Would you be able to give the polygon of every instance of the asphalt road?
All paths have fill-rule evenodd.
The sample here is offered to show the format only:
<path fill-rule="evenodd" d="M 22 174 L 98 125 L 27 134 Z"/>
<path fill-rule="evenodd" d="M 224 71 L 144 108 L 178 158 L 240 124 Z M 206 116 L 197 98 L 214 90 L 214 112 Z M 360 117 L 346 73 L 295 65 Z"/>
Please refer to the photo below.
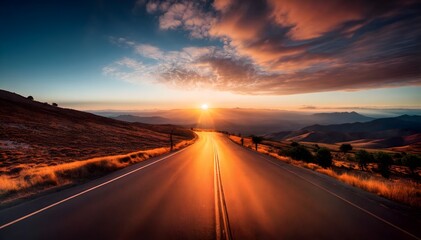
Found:
<path fill-rule="evenodd" d="M 400 205 L 341 183 L 328 177 L 308 170 L 295 167 L 241 147 L 233 143 L 222 134 L 214 133 L 198 133 L 200 137 L 195 144 L 178 152 L 145 161 L 82 185 L 46 195 L 0 211 L 0 239 L 231 239 L 416 239 L 421 237 L 421 223 L 419 213 Z"/>

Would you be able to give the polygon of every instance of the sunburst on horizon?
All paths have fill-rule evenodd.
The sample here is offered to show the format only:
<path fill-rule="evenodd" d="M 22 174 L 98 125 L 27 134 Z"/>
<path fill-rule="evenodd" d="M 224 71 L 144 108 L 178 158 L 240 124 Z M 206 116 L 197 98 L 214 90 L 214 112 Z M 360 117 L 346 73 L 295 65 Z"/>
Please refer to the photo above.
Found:
<path fill-rule="evenodd" d="M 208 104 L 205 103 L 201 105 L 201 109 L 204 110 L 208 110 L 209 107 Z"/>

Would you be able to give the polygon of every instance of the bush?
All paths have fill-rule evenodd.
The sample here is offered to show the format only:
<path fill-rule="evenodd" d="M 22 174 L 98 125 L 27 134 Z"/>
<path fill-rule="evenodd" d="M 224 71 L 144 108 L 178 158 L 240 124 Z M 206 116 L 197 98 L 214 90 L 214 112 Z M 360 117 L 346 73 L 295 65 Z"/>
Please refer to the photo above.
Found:
<path fill-rule="evenodd" d="M 263 139 L 260 137 L 256 136 L 252 136 L 252 141 L 255 145 L 255 149 L 257 152 L 258 148 L 258 144 L 262 142 Z"/>
<path fill-rule="evenodd" d="M 317 144 L 315 144 L 313 145 L 314 149 L 313 151 L 316 153 L 320 148 L 321 147 Z"/>
<path fill-rule="evenodd" d="M 326 148 L 320 148 L 317 152 L 315 157 L 317 164 L 324 168 L 330 167 L 332 164 L 332 156 L 330 150 Z"/>
<path fill-rule="evenodd" d="M 58 107 L 58 104 L 56 103 L 52 103 L 52 106 L 57 107 Z"/>
<path fill-rule="evenodd" d="M 378 165 L 378 170 L 383 177 L 388 178 L 390 177 L 390 167 L 393 162 L 393 161 L 392 157 L 388 154 L 383 152 L 379 152 L 375 154 L 375 159 Z"/>
<path fill-rule="evenodd" d="M 354 162 L 356 161 L 355 157 L 354 157 L 351 155 L 347 155 L 346 158 L 347 161 Z"/>
<path fill-rule="evenodd" d="M 415 172 L 416 168 L 421 166 L 421 158 L 419 156 L 411 154 L 406 154 L 402 159 L 402 163 L 409 168 L 412 174 L 415 175 Z"/>
<path fill-rule="evenodd" d="M 305 161 L 306 162 L 312 162 L 313 160 L 313 156 L 309 150 L 303 146 L 299 145 L 295 147 L 293 147 L 287 151 L 286 150 L 286 155 L 292 158 L 292 159 Z"/>
<path fill-rule="evenodd" d="M 27 99 L 33 101 L 35 99 L 31 96 L 28 96 Z"/>
<path fill-rule="evenodd" d="M 341 152 L 345 153 L 345 154 L 353 149 L 354 148 L 350 145 L 352 144 L 342 144 L 339 149 L 340 149 Z"/>
<path fill-rule="evenodd" d="M 280 149 L 278 152 L 278 155 L 281 156 L 289 156 L 289 151 L 284 149 Z"/>
<path fill-rule="evenodd" d="M 363 170 L 364 170 L 369 162 L 373 162 L 373 155 L 368 152 L 364 150 L 358 150 L 355 154 L 355 158 L 359 165 L 362 171 Z"/>

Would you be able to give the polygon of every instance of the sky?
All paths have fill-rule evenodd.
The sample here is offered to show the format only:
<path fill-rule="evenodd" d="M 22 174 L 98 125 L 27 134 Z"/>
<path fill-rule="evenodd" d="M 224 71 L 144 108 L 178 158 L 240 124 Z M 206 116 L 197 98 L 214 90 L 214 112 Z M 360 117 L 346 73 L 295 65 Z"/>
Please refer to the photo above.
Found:
<path fill-rule="evenodd" d="M 118 109 L 165 109 L 198 107 L 205 102 L 211 107 L 236 107 L 288 109 L 347 108 L 421 108 L 421 2 L 411 0 L 389 1 L 307 0 L 217 0 L 213 1 L 157 0 L 35 1 L 3 0 L 0 4 L 0 88 L 26 96 L 31 94 L 36 100 L 57 103 L 62 106 L 85 110 Z"/>

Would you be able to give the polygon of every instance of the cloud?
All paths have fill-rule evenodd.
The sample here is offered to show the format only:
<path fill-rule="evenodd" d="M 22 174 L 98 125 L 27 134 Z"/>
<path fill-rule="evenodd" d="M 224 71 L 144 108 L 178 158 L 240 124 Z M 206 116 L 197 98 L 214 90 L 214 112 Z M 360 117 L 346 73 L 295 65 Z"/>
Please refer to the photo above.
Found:
<path fill-rule="evenodd" d="M 209 30 L 214 20 L 212 14 L 204 11 L 202 6 L 199 2 L 189 1 L 163 1 L 161 2 L 151 1 L 147 3 L 146 8 L 148 12 L 153 13 L 158 11 L 162 14 L 159 18 L 159 27 L 164 30 L 182 28 L 190 32 L 190 36 L 194 38 L 200 38 L 209 37 Z"/>
<path fill-rule="evenodd" d="M 211 87 L 214 72 L 199 60 L 206 56 L 212 56 L 215 51 L 215 47 L 188 47 L 184 48 L 179 51 L 164 51 L 155 46 L 148 44 L 136 44 L 134 45 L 129 45 L 137 55 L 135 58 L 131 58 L 125 57 L 107 66 L 102 69 L 104 75 L 115 77 L 131 83 L 140 83 L 144 82 L 155 83 L 164 83 L 176 87 L 181 87 L 191 89 L 201 87 Z M 146 62 L 143 62 L 138 58 L 143 58 Z M 151 63 L 149 60 L 153 60 Z"/>
<path fill-rule="evenodd" d="M 163 52 L 158 48 L 154 46 L 147 44 L 140 44 L 136 46 L 135 47 L 136 53 L 138 53 L 140 55 L 144 56 L 144 57 L 153 59 L 158 60 L 162 59 L 164 56 Z"/>
<path fill-rule="evenodd" d="M 302 105 L 304 106 L 300 107 L 300 109 L 307 110 L 312 110 L 319 109 L 315 106 L 309 105 Z"/>
<path fill-rule="evenodd" d="M 317 37 L 334 29 L 341 24 L 345 22 L 367 19 L 373 16 L 378 16 L 387 13 L 392 10 L 398 5 L 398 1 L 381 1 L 375 0 L 371 1 L 357 0 L 352 1 L 342 0 L 327 0 L 322 3 L 312 0 L 289 0 L 281 1 L 271 0 L 270 3 L 273 7 L 273 15 L 276 22 L 283 26 L 293 26 L 289 34 L 295 39 L 307 39 Z"/>
<path fill-rule="evenodd" d="M 159 3 L 157 2 L 151 1 L 146 4 L 146 9 L 148 13 L 153 13 L 157 11 L 159 6 Z"/>
<path fill-rule="evenodd" d="M 153 81 L 156 77 L 155 73 L 156 71 L 156 66 L 148 66 L 137 60 L 132 58 L 125 57 L 104 68 L 103 67 L 102 71 L 104 75 L 111 76 L 127 82 L 133 83 L 135 84 L 141 82 L 149 81 Z"/>
<path fill-rule="evenodd" d="M 348 38 L 375 19 L 380 18 L 387 13 L 392 13 L 392 7 L 397 4 L 374 1 L 351 1 L 329 0 L 321 4 L 316 1 L 305 0 L 293 1 L 268 1 L 238 0 L 224 1 L 221 8 L 221 1 L 217 0 L 214 5 L 222 9 L 219 16 L 219 20 L 210 28 L 210 34 L 215 37 L 227 37 L 240 53 L 253 58 L 257 64 L 262 64 L 279 70 L 300 69 L 308 67 L 321 61 L 331 62 L 341 56 L 333 56 L 332 52 L 335 48 L 348 47 L 347 44 L 352 43 Z M 324 49 L 319 47 L 317 52 L 312 50 L 322 45 Z"/>
<path fill-rule="evenodd" d="M 221 41 L 217 46 L 199 47 L 186 47 L 176 51 L 164 51 L 156 46 L 144 44 L 135 44 L 125 39 L 116 42 L 133 48 L 142 57 L 157 61 L 142 66 L 143 71 L 149 71 L 155 82 L 185 89 L 201 87 L 246 94 L 273 94 L 277 95 L 342 90 L 351 91 L 371 88 L 421 85 L 421 74 L 419 66 L 421 59 L 421 5 L 411 0 L 401 1 L 325 0 L 322 5 L 319 1 L 307 0 L 264 1 L 244 0 L 215 0 L 211 5 L 204 1 L 150 1 L 146 3 L 147 12 L 158 15 L 160 29 L 167 30 L 181 29 L 187 31 L 191 38 L 205 39 Z M 122 66 L 128 67 L 136 72 L 140 66 L 117 65 L 121 71 Z M 105 68 L 104 73 L 109 74 L 109 70 Z M 137 81 L 143 80 L 138 77 Z"/>
<path fill-rule="evenodd" d="M 134 46 L 135 44 L 134 42 L 126 39 L 127 38 L 119 37 L 118 38 L 116 37 L 110 36 L 109 39 L 110 42 L 121 47 Z"/>

